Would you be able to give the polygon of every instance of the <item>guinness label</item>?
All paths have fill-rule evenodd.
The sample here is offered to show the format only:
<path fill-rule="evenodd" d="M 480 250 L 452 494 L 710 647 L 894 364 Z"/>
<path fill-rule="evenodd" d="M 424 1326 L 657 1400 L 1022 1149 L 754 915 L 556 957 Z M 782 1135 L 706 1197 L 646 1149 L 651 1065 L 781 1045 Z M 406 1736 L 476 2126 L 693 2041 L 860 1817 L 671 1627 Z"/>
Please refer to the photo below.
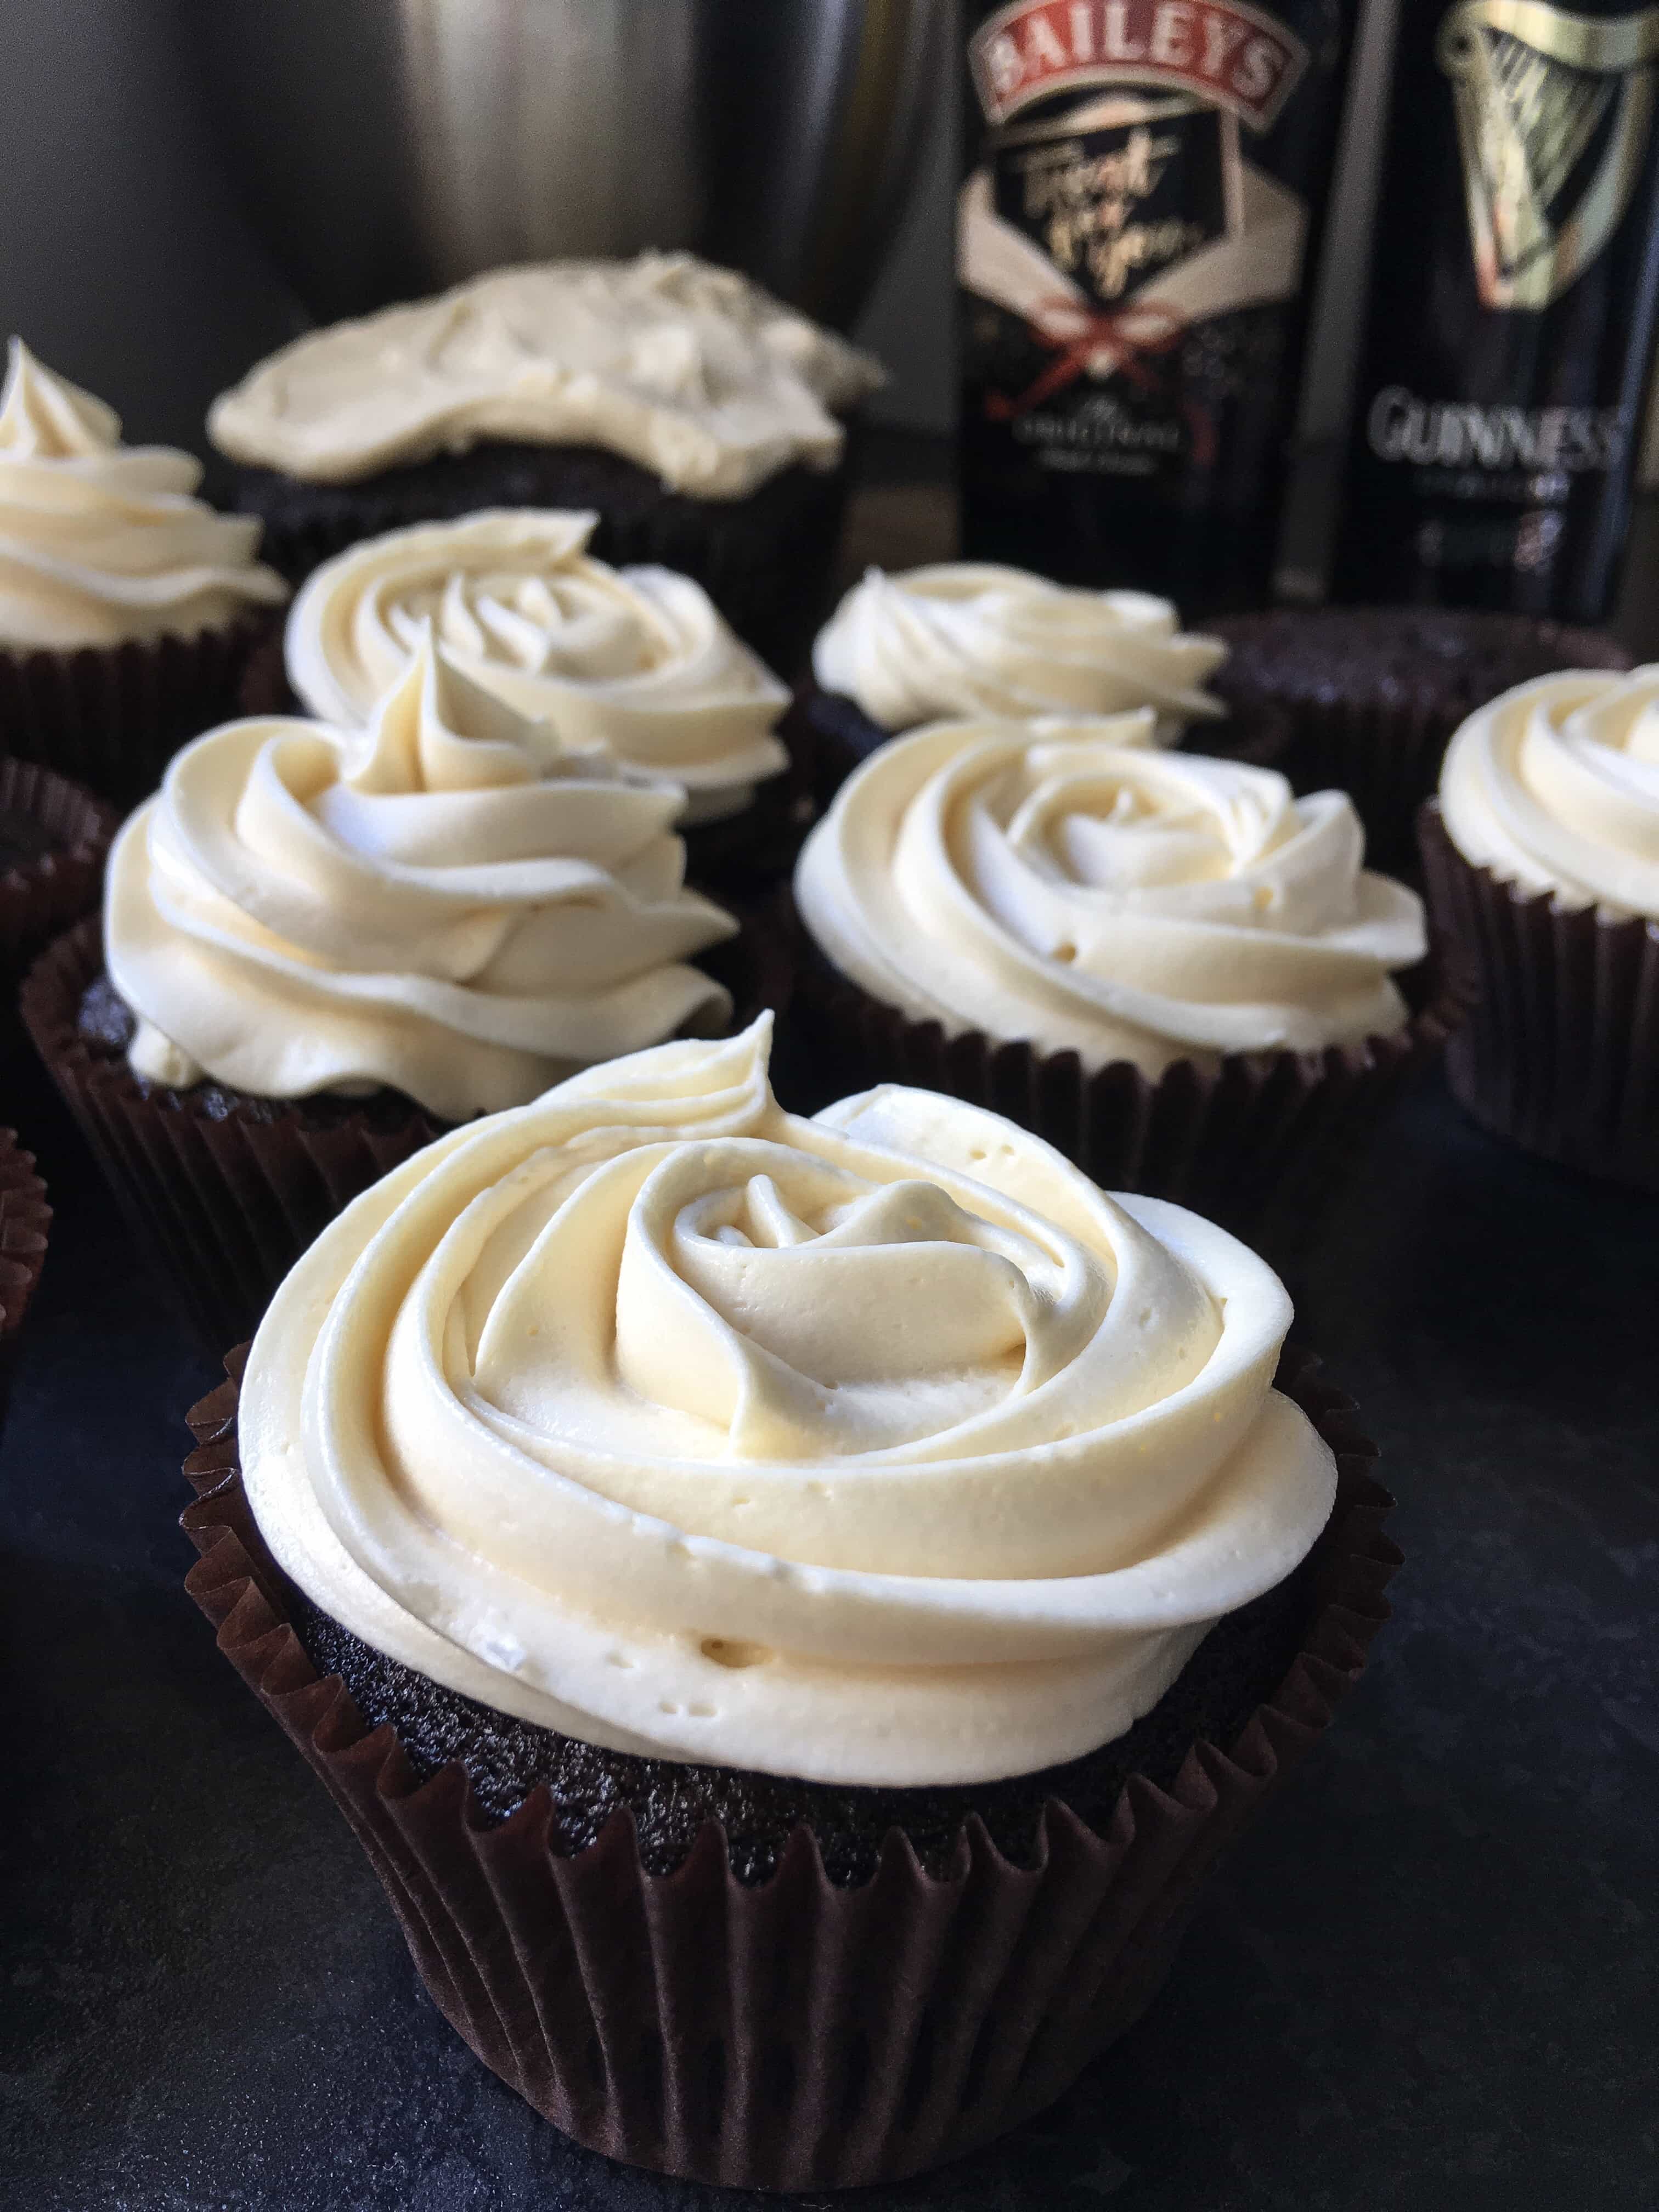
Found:
<path fill-rule="evenodd" d="M 1346 523 L 1334 583 L 1349 599 L 1411 599 L 1602 620 L 1616 582 L 1659 289 L 1659 6 L 1635 13 L 1574 13 L 1530 0 L 1404 0 Z"/>
<path fill-rule="evenodd" d="M 964 306 L 964 533 L 969 550 L 1095 582 L 1127 581 L 1170 591 L 1186 611 L 1265 596 L 1282 477 L 1278 447 L 1296 403 L 1310 234 L 1328 179 L 1349 23 L 1330 1 L 1278 10 L 1238 0 L 1019 0 L 986 11 L 967 42 L 971 166 L 958 201 L 957 265 Z M 1205 510 L 1224 501 L 1247 536 L 1204 526 Z M 1237 580 L 1206 581 L 1226 559 Z"/>

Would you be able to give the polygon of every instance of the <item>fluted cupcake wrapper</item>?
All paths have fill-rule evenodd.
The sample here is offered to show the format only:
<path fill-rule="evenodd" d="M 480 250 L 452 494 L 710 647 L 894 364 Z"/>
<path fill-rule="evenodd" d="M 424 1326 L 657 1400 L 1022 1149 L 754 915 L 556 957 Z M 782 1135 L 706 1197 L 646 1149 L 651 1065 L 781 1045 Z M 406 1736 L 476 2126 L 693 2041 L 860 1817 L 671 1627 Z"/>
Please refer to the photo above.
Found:
<path fill-rule="evenodd" d="M 24 1022 L 46 1066 L 83 1132 L 143 1250 L 151 1257 L 205 1348 L 221 1348 L 227 1335 L 250 1335 L 274 1291 L 316 1235 L 356 1197 L 451 1126 L 394 1091 L 382 1091 L 357 1108 L 346 1099 L 269 1101 L 227 1094 L 207 1085 L 181 1094 L 139 1081 L 123 1057 L 95 1048 L 77 1028 L 82 998 L 103 970 L 101 921 L 94 915 L 47 949 L 27 975 L 19 1002 Z M 737 939 L 714 948 L 699 961 L 732 990 L 739 1024 L 787 993 L 778 946 L 747 927 Z"/>
<path fill-rule="evenodd" d="M 1644 1189 L 1659 1191 L 1659 921 L 1560 906 L 1550 891 L 1531 892 L 1463 857 L 1446 830 L 1437 801 L 1421 809 L 1419 835 L 1431 911 L 1470 977 L 1476 1000 L 1468 1020 L 1448 1048 L 1448 1075 L 1455 1097 L 1481 1126 L 1544 1158 Z"/>
<path fill-rule="evenodd" d="M 190 738 L 236 714 L 239 683 L 247 657 L 278 619 L 269 614 L 247 617 L 188 639 L 172 636 L 112 647 L 22 653 L 0 648 L 0 752 L 51 767 L 125 808 L 135 805 L 155 790 L 171 757 Z"/>
<path fill-rule="evenodd" d="M 1315 1599 L 1301 1650 L 1278 1687 L 1226 1749 L 1195 1742 L 1170 1791 L 1132 1776 L 1103 1831 L 1050 1800 L 1030 1866 L 1011 1864 L 969 1818 L 943 1878 L 927 1875 L 901 1833 L 890 1833 L 871 1880 L 845 1887 L 828 1881 L 811 1830 L 798 1826 L 771 1877 L 750 1887 L 735 1880 L 724 1832 L 711 1822 L 672 1874 L 647 1873 L 626 1814 L 574 1855 L 556 1851 L 545 1786 L 495 1826 L 478 1814 L 459 1765 L 420 1780 L 390 1723 L 369 1731 L 337 1677 L 319 1680 L 295 1631 L 288 1587 L 264 1544 L 242 1492 L 234 1427 L 242 1352 L 226 1360 L 231 1378 L 191 1413 L 198 1446 L 185 1468 L 199 1495 L 182 1522 L 201 1555 L 186 1586 L 217 1630 L 219 1646 L 301 1753 L 340 1808 L 386 1889 L 418 1972 L 440 2009 L 485 2063 L 566 2133 L 608 2156 L 687 2178 L 765 2189 L 832 2188 L 899 2179 L 975 2149 L 1044 2107 L 1143 2012 L 1162 1983 L 1210 1869 L 1287 1769 L 1315 1743 L 1363 1668 L 1401 1555 L 1382 1531 L 1391 1499 L 1370 1472 L 1375 1452 L 1353 1427 L 1352 1409 L 1304 1354 L 1286 1353 L 1279 1382 L 1309 1413 L 1338 1457 L 1337 1504 L 1316 1549 Z"/>
<path fill-rule="evenodd" d="M 15 1132 L 0 1127 L 0 1433 L 3 1430 L 20 1333 L 44 1265 L 52 1214 L 44 1182 L 36 1172 L 33 1157 L 20 1146 Z"/>
<path fill-rule="evenodd" d="M 1485 678 L 1470 697 L 1470 675 L 1461 669 L 1448 683 L 1431 651 L 1401 651 L 1400 672 L 1385 676 L 1375 664 L 1362 665 L 1346 689 L 1340 680 L 1314 681 L 1296 668 L 1296 626 L 1320 617 L 1281 609 L 1273 614 L 1222 617 L 1209 626 L 1237 650 L 1212 682 L 1230 709 L 1225 720 L 1193 724 L 1185 735 L 1187 749 L 1275 769 L 1301 793 L 1333 787 L 1348 793 L 1365 828 L 1368 867 L 1413 881 L 1419 864 L 1414 823 L 1419 807 L 1437 789 L 1445 747 L 1468 711 L 1514 684 L 1550 669 L 1630 667 L 1630 654 L 1603 633 L 1542 620 L 1424 612 L 1421 620 L 1470 624 L 1481 646 Z M 1265 634 L 1283 651 L 1273 678 L 1284 688 L 1272 690 L 1238 659 L 1238 651 Z M 1378 623 L 1400 621 L 1408 610 L 1374 610 Z"/>
<path fill-rule="evenodd" d="M 818 747 L 816 727 L 797 699 L 786 712 L 775 732 L 790 757 L 787 769 L 757 786 L 752 804 L 733 817 L 681 830 L 687 848 L 687 879 L 718 897 L 724 888 L 741 896 L 790 872 L 817 812 Z M 302 714 L 305 711 L 288 683 L 281 634 L 264 641 L 249 659 L 239 690 L 239 712 L 250 716 Z"/>
<path fill-rule="evenodd" d="M 0 758 L 0 814 L 17 811 L 38 824 L 53 840 L 53 849 L 40 860 L 0 872 L 0 979 L 19 975 L 36 951 L 99 902 L 106 858 L 118 821 L 113 810 L 81 786 L 35 763 Z"/>
<path fill-rule="evenodd" d="M 1420 1007 L 1401 1032 L 1310 1054 L 1283 1051 L 1225 1056 L 1213 1073 L 1193 1060 L 1177 1061 L 1154 1081 L 1128 1061 L 1087 1072 L 1075 1053 L 1045 1054 L 1026 1042 L 1001 1042 L 978 1030 L 951 1036 L 938 1021 L 917 1021 L 852 983 L 817 946 L 791 909 L 799 942 L 789 1025 L 814 1057 L 826 1097 L 890 1081 L 939 1091 L 999 1113 L 1052 1143 L 1102 1187 L 1170 1198 L 1218 1221 L 1283 1267 L 1304 1256 L 1327 1200 L 1352 1171 L 1406 1084 L 1435 1058 L 1467 1011 L 1468 984 L 1433 960 L 1413 983 Z"/>

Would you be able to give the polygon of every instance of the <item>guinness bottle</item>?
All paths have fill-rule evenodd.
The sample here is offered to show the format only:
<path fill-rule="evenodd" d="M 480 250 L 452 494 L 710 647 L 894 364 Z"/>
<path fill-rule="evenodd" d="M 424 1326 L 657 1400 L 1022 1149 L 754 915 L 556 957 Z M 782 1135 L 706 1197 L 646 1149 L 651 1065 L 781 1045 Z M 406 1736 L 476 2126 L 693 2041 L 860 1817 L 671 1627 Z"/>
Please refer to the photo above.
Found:
<path fill-rule="evenodd" d="M 1605 617 L 1616 588 L 1659 293 L 1659 6 L 1617 14 L 1596 0 L 1571 12 L 1538 0 L 1404 0 L 1347 492 L 1333 586 L 1340 598 L 1504 609 L 1594 623 Z"/>
<path fill-rule="evenodd" d="M 1308 319 L 1310 288 L 1334 157 L 1356 0 L 1017 0 L 991 9 L 969 3 L 968 48 L 969 173 L 959 197 L 957 259 L 963 365 L 962 464 L 965 550 L 1080 583 L 1138 586 L 1174 598 L 1185 617 L 1262 602 L 1269 590 Z"/>

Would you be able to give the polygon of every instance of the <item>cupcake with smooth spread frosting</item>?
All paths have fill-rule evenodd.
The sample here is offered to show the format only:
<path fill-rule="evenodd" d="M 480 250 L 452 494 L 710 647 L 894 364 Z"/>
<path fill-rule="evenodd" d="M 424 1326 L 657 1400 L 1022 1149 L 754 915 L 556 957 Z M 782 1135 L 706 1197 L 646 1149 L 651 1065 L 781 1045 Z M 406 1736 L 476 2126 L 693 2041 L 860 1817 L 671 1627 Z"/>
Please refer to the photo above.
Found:
<path fill-rule="evenodd" d="M 210 410 L 209 433 L 220 450 L 241 465 L 243 503 L 264 516 L 288 572 L 297 576 L 356 538 L 414 522 L 504 505 L 596 509 L 600 518 L 596 551 L 617 563 L 650 559 L 690 573 L 707 587 L 740 634 L 774 656 L 822 587 L 840 519 L 847 416 L 884 379 L 873 358 L 776 301 L 746 277 L 683 253 L 646 253 L 632 261 L 557 261 L 495 270 L 435 297 L 307 334 L 256 367 Z"/>
<path fill-rule="evenodd" d="M 1659 667 L 1641 667 L 1626 675 L 1587 669 L 1541 678 L 1506 692 L 1464 721 L 1446 751 L 1437 803 L 1424 810 L 1423 847 L 1434 916 L 1479 986 L 1476 1009 L 1448 1055 L 1452 1084 L 1462 1102 L 1483 1124 L 1549 1158 L 1659 1190 Z"/>
<path fill-rule="evenodd" d="M 799 996 L 807 1024 L 865 1075 L 926 1079 L 1030 1120 L 1103 1181 L 1189 1195 L 1229 1213 L 1257 1187 L 1277 1184 L 1306 1128 L 1339 1096 L 1358 1114 L 1429 1041 L 1395 978 L 1422 964 L 1428 949 L 1422 902 L 1406 887 L 1363 869 L 1364 834 L 1342 793 L 1295 798 L 1282 776 L 1238 763 L 1102 742 L 1084 725 L 935 724 L 880 749 L 846 785 L 805 845 L 795 877 L 795 901 L 808 940 Z"/>
<path fill-rule="evenodd" d="M 684 884 L 684 846 L 671 830 L 684 793 L 599 755 L 565 755 L 544 725 L 531 722 L 455 670 L 428 635 L 362 731 L 283 717 L 243 720 L 206 733 L 173 762 L 160 793 L 128 820 L 110 854 L 101 954 L 72 937 L 37 968 L 25 1010 L 50 1066 L 82 1118 L 119 1111 L 143 1128 L 239 1128 L 248 1148 L 301 1149 L 316 1128 L 368 1124 L 415 1148 L 443 1126 L 526 1101 L 577 1068 L 680 1033 L 719 1031 L 732 1012 L 728 990 L 690 958 L 736 935 L 732 918 Z"/>
<path fill-rule="evenodd" d="M 720 824 L 755 832 L 736 846 L 759 853 L 774 808 L 757 817 L 756 795 L 788 770 L 790 757 L 775 731 L 791 699 L 787 688 L 738 640 L 701 586 L 688 577 L 652 566 L 617 570 L 589 553 L 594 514 L 503 509 L 395 532 L 359 543 L 313 572 L 295 598 L 283 645 L 288 683 L 304 710 L 343 726 L 361 724 L 405 669 L 428 626 L 456 668 L 519 712 L 546 725 L 562 748 L 608 757 L 680 784 L 686 795 L 681 829 Z"/>
<path fill-rule="evenodd" d="M 193 456 L 169 448 L 123 447 L 118 416 L 100 401 L 49 372 L 14 337 L 0 409 L 0 746 L 11 754 L 62 769 L 118 799 L 148 787 L 177 743 L 229 705 L 242 659 L 289 592 L 280 576 L 258 561 L 259 527 L 246 518 L 220 514 L 194 495 L 203 471 Z"/>
<path fill-rule="evenodd" d="M 441 2004 L 445 1914 L 475 1915 L 465 1946 L 502 2002 L 447 2009 L 482 2053 L 563 2124 L 617 2154 L 696 2172 L 696 2154 L 629 2133 L 627 2083 L 580 2096 L 532 2048 L 592 2035 L 591 1991 L 561 1962 L 628 1920 L 629 1878 L 584 1887 L 585 1859 L 682 1872 L 660 1909 L 697 1927 L 712 1858 L 727 1899 L 687 1967 L 710 2029 L 732 2038 L 701 2135 L 726 2136 L 719 2179 L 784 2183 L 738 2118 L 749 2048 L 802 2035 L 800 2064 L 840 2063 L 849 2033 L 916 2008 L 906 1974 L 846 1942 L 829 1883 L 799 1881 L 813 1857 L 844 1859 L 843 1883 L 867 1883 L 896 1826 L 927 1856 L 963 1850 L 964 1822 L 994 1822 L 981 1928 L 1023 1896 L 1034 1948 L 1075 1926 L 1066 1875 L 1041 1902 L 1015 1866 L 1047 1863 L 1044 1825 L 1063 1817 L 1095 1875 L 1135 1757 L 1156 1742 L 1167 1789 L 1204 1731 L 1273 1696 L 1319 1607 L 1306 1564 L 1331 1535 L 1340 1470 L 1320 1425 L 1273 1387 L 1291 1309 L 1273 1272 L 1223 1231 L 1161 1200 L 1109 1198 L 1039 1139 L 962 1102 L 888 1085 L 800 1120 L 770 1094 L 765 1020 L 728 1042 L 676 1043 L 580 1075 L 525 1108 L 452 1133 L 402 1166 L 322 1235 L 272 1301 L 240 1386 L 240 1498 L 220 1479 L 190 1524 L 214 1562 L 216 1522 L 263 1555 L 313 1668 L 339 1674 L 356 1706 L 336 1742 L 388 1720 L 416 1790 L 430 1943 L 411 1940 Z M 759 1913 L 777 1956 L 814 1960 L 808 2020 L 728 2020 L 726 1979 Z M 503 1822 L 533 1849 L 483 1893 L 553 1904 L 559 1937 L 529 1947 L 488 1940 L 466 1837 Z M 1001 1975 L 945 1970 L 933 1996 L 981 2012 L 947 2028 L 990 2057 L 1023 2011 L 994 1997 Z M 607 2008 L 607 2031 L 628 2041 L 675 2015 L 681 1936 L 661 1926 L 645 2016 Z M 663 2037 L 672 2108 L 710 2095 L 701 2045 Z M 848 2113 L 836 2179 L 884 2164 L 859 2116 Z M 906 1945 L 923 1876 L 891 1875 L 893 1939 Z M 1068 1972 L 1042 1966 L 1041 2008 L 1065 2008 Z M 400 1816 L 384 1810 L 364 1836 L 381 1864 Z M 854 1977 L 850 2020 L 826 1996 Z M 795 1897 L 780 1922 L 771 1874 Z"/>
<path fill-rule="evenodd" d="M 923 567 L 896 576 L 873 568 L 847 594 L 813 646 L 812 668 L 817 690 L 809 711 L 847 772 L 888 738 L 934 720 L 1117 714 L 1144 708 L 1153 714 L 1153 742 L 1173 745 L 1190 722 L 1216 718 L 1225 711 L 1205 686 L 1226 652 L 1218 639 L 1182 633 L 1171 603 L 1139 592 L 1064 586 L 1027 571 L 987 563 L 958 562 Z"/>

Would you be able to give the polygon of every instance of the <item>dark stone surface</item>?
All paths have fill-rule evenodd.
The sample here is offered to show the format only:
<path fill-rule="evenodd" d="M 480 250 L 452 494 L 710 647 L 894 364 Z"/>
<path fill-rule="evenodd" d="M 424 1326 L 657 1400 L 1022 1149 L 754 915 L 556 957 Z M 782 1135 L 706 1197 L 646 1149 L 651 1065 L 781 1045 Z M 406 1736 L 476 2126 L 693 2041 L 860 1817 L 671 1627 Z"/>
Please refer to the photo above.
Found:
<path fill-rule="evenodd" d="M 1153 2013 L 1053 2112 L 964 2167 L 846 2205 L 979 2212 L 1608 2212 L 1658 2205 L 1659 1698 L 1656 1697 L 1659 1204 L 1531 1162 L 1474 1132 L 1433 1083 L 1407 1105 L 1299 1292 L 1304 1325 L 1381 1443 L 1408 1562 L 1370 1673 L 1331 1737 L 1224 1868 Z M 421 1995 L 380 1889 L 342 1822 L 228 1666 L 182 1589 L 183 1410 L 214 1377 L 173 1332 L 64 1122 L 33 1088 L 15 1097 L 60 1209 L 0 1462 L 0 1650 L 5 1805 L 0 1832 L 0 2203 L 9 2212 L 705 2212 L 763 2202 L 677 2188 L 574 2149 L 478 2065 Z"/>

